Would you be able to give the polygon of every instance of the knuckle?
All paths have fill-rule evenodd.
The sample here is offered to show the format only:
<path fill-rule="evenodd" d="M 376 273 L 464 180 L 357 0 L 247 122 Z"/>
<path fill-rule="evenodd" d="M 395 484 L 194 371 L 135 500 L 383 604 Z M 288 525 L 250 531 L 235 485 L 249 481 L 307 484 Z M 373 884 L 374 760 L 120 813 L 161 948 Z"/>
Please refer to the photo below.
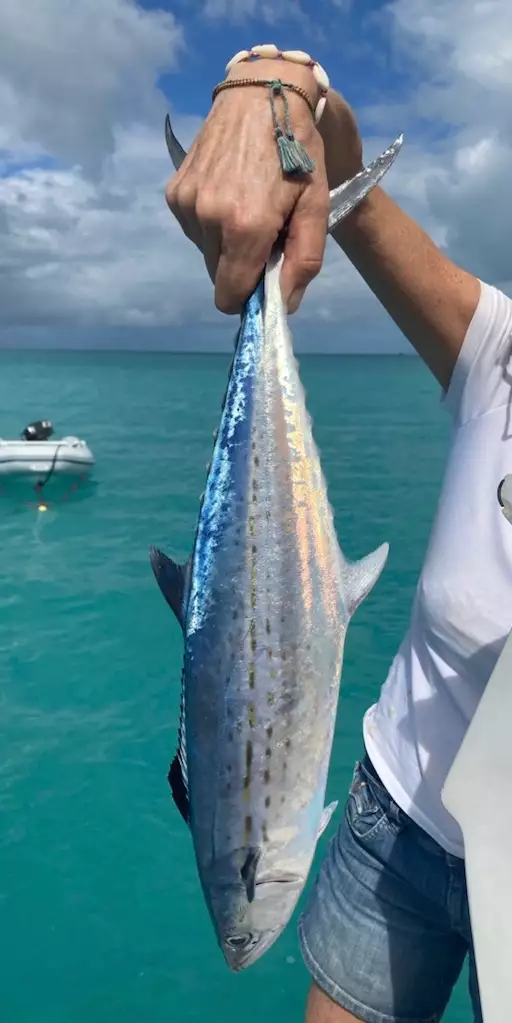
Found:
<path fill-rule="evenodd" d="M 216 199 L 215 195 L 208 191 L 199 193 L 196 200 L 196 215 L 199 222 L 206 227 L 215 224 L 222 223 L 223 219 L 223 214 L 222 207 Z"/>
<path fill-rule="evenodd" d="M 268 214 L 261 213 L 261 214 L 251 209 L 232 208 L 226 212 L 224 223 L 224 234 L 231 240 L 235 242 L 244 241 L 251 241 L 266 238 L 273 225 L 270 224 L 269 218 Z"/>
<path fill-rule="evenodd" d="M 323 263 L 323 254 L 305 255 L 300 256 L 296 266 L 296 276 L 300 282 L 308 283 L 316 277 L 321 271 Z"/>
<path fill-rule="evenodd" d="M 169 206 L 173 211 L 180 211 L 187 214 L 193 211 L 196 203 L 196 189 L 193 183 L 186 178 L 181 178 L 177 176 L 169 181 L 166 190 L 166 199 Z"/>

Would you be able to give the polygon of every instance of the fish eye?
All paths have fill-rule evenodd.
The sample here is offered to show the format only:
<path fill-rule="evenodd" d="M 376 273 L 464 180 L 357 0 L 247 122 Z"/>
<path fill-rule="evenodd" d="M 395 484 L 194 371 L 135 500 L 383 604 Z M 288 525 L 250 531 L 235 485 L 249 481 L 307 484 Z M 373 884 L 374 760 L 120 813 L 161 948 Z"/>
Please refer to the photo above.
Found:
<path fill-rule="evenodd" d="M 248 933 L 244 934 L 240 934 L 231 936 L 225 939 L 227 945 L 234 950 L 242 950 L 252 944 L 254 939 L 252 933 Z"/>

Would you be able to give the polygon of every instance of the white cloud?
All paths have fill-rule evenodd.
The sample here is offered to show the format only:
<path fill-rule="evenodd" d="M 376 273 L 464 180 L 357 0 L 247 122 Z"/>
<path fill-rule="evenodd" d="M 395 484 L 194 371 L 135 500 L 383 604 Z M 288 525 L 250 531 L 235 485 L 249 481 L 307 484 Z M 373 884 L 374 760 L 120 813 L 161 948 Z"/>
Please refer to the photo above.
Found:
<path fill-rule="evenodd" d="M 154 121 L 155 115 L 164 109 L 163 98 L 155 87 L 157 75 L 172 66 L 183 44 L 182 31 L 172 14 L 161 11 L 145 11 L 132 0 L 83 0 L 72 4 L 65 0 L 2 0 L 0 7 L 0 146 L 16 155 L 42 151 L 58 161 L 79 163 L 89 171 L 97 170 L 104 154 L 113 148 L 115 124 L 125 125 L 139 119 Z"/>
<path fill-rule="evenodd" d="M 174 64 L 184 44 L 182 30 L 170 13 L 140 9 L 132 0 L 83 0 L 73 7 L 65 0 L 4 0 L 0 7 L 0 151 L 0 184 L 0 316 L 3 325 L 142 326 L 226 322 L 214 311 L 211 286 L 200 257 L 165 209 L 163 193 L 170 166 L 161 133 L 165 99 L 157 87 L 158 73 Z M 365 124 L 375 126 L 366 147 L 369 158 L 390 142 L 394 130 L 408 129 L 405 146 L 385 186 L 457 260 L 486 279 L 510 289 L 512 276 L 508 242 L 512 234 L 512 208 L 507 199 L 512 170 L 512 57 L 509 0 L 484 0 L 472 6 L 455 0 L 393 0 L 384 15 L 399 60 L 415 73 L 415 90 L 400 103 L 365 111 Z M 381 330 L 384 316 L 346 260 L 329 244 L 324 271 L 310 289 L 297 322 L 304 331 L 313 319 L 371 332 L 376 322 Z M 255 12 L 253 0 L 208 0 L 210 17 L 235 19 Z M 199 119 L 174 118 L 178 138 L 187 146 L 199 127 Z M 444 127 L 428 145 L 414 130 L 420 116 Z M 275 18 L 291 8 L 285 0 L 273 9 Z"/>
<path fill-rule="evenodd" d="M 509 0 L 482 0 L 477 4 L 467 4 L 460 0 L 393 0 L 388 11 L 398 51 L 419 69 L 421 80 L 410 104 L 412 116 L 423 116 L 451 128 L 445 140 L 432 148 L 430 159 L 425 153 L 425 165 L 417 175 L 418 180 L 423 179 L 428 215 L 440 228 L 450 255 L 466 267 L 488 280 L 510 290 L 512 286 L 512 268 L 509 239 L 512 235 L 512 207 L 507 197 L 512 173 L 512 24 Z"/>

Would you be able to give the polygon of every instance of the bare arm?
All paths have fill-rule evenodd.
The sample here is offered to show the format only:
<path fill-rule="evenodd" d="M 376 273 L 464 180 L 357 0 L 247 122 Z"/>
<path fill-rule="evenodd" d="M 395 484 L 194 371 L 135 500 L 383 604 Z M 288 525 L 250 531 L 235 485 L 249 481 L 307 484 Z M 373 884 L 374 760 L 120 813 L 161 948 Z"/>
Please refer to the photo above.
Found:
<path fill-rule="evenodd" d="M 446 389 L 480 296 L 480 283 L 474 276 L 460 269 L 445 256 L 417 223 L 411 218 L 378 186 L 360 206 L 334 232 L 335 239 L 397 325 L 418 352 L 441 385 Z M 361 143 L 354 116 L 342 98 L 332 91 L 330 95 L 325 120 L 319 127 L 323 137 L 329 185 L 333 187 L 352 173 L 361 162 Z"/>

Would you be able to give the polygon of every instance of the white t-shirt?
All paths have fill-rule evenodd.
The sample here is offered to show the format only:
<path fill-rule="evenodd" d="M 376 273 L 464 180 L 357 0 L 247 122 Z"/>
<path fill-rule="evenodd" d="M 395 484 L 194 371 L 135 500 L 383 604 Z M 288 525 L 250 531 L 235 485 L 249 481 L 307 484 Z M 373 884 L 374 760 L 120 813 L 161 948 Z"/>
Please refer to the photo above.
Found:
<path fill-rule="evenodd" d="M 409 630 L 395 658 L 377 704 L 368 711 L 364 720 L 364 739 L 369 756 L 391 796 L 407 814 L 450 853 L 463 857 L 463 837 L 457 824 L 441 803 L 441 790 L 512 624 L 512 525 L 502 516 L 496 492 L 502 478 L 512 470 L 512 300 L 488 285 L 482 284 L 479 303 L 463 344 L 444 403 L 454 418 L 453 436 L 436 518 L 416 593 Z"/>

